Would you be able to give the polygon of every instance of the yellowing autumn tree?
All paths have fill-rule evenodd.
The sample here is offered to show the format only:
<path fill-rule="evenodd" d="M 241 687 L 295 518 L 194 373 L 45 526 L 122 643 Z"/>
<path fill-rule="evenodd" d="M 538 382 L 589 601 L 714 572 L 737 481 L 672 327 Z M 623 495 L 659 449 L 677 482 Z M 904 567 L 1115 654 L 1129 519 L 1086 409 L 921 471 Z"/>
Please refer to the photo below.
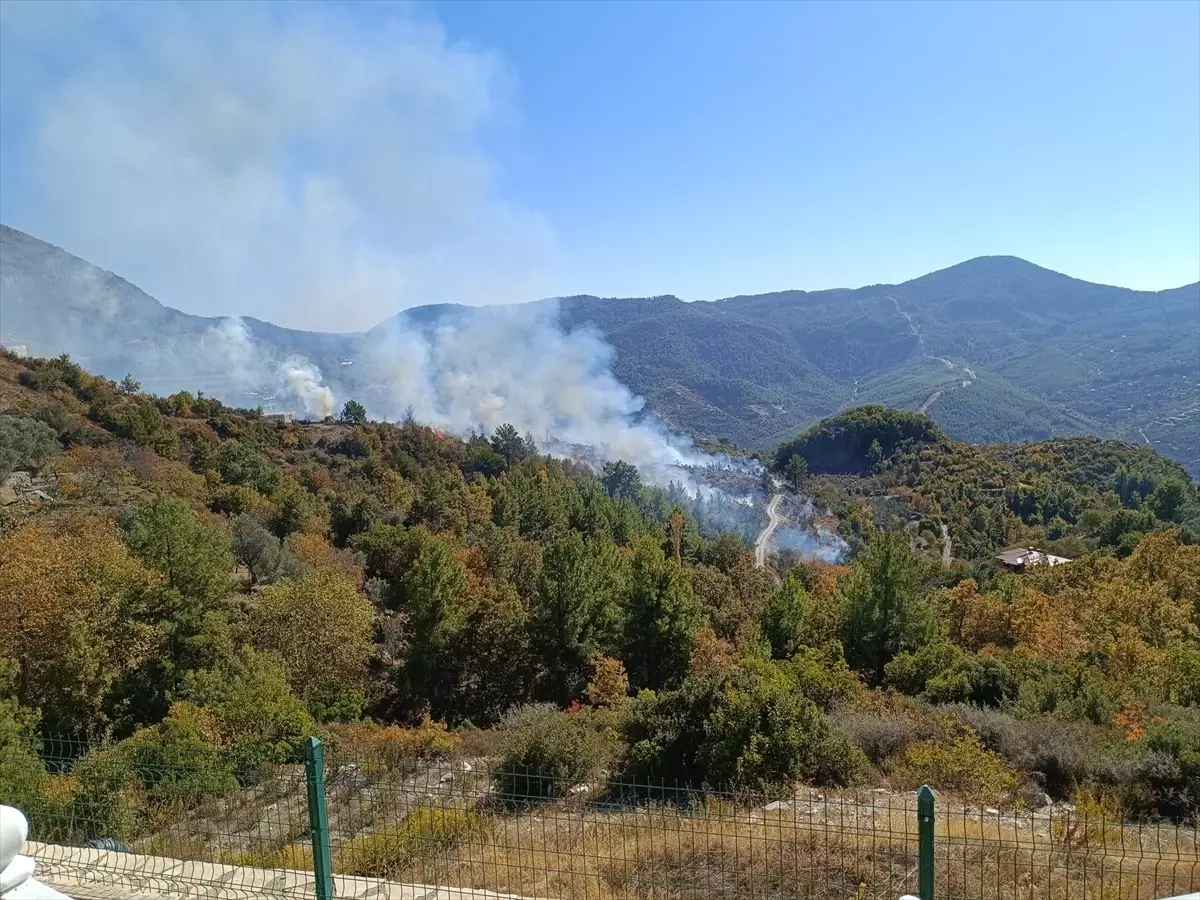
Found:
<path fill-rule="evenodd" d="M 158 651 L 159 637 L 146 615 L 147 593 L 161 579 L 129 553 L 112 524 L 98 518 L 67 516 L 50 527 L 32 523 L 0 542 L 0 658 L 14 658 L 22 664 L 15 694 L 22 705 L 41 709 L 45 729 L 88 733 L 106 725 L 105 705 L 118 682 Z"/>
<path fill-rule="evenodd" d="M 1085 631 L 1075 612 L 1062 596 L 1048 594 L 1036 589 L 1030 589 L 1014 603 L 1012 609 L 1012 624 L 1018 650 L 1034 658 L 1043 659 L 1074 658 L 1087 650 L 1089 645 Z"/>
<path fill-rule="evenodd" d="M 1011 639 L 1011 613 L 1003 597 L 992 594 L 981 594 L 977 583 L 968 577 L 952 588 L 938 592 L 936 599 L 938 603 L 948 638 L 955 643 L 970 650 L 978 650 L 989 645 L 1005 646 Z"/>
<path fill-rule="evenodd" d="M 363 687 L 372 639 L 373 609 L 368 599 L 345 577 L 330 569 L 316 569 L 298 578 L 268 587 L 259 594 L 250 620 L 254 642 L 259 649 L 276 652 L 282 660 L 292 690 L 306 701 L 333 690 L 354 690 Z"/>
<path fill-rule="evenodd" d="M 57 464 L 60 473 L 59 494 L 65 499 L 81 498 L 86 501 L 99 504 L 116 503 L 119 499 L 122 485 L 128 481 L 130 476 L 120 452 L 111 446 L 76 445 L 71 448 Z"/>
<path fill-rule="evenodd" d="M 341 575 L 357 587 L 361 587 L 364 580 L 364 571 L 351 552 L 335 548 L 319 535 L 302 533 L 290 536 L 287 547 L 297 561 L 310 568 L 331 570 Z"/>

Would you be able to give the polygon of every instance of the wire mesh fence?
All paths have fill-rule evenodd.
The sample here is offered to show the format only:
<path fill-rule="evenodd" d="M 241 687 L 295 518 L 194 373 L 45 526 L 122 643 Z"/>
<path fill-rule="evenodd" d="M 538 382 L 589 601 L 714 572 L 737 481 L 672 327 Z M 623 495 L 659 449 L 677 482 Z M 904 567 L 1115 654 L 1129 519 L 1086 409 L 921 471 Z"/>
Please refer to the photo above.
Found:
<path fill-rule="evenodd" d="M 250 754 L 234 759 L 213 750 L 180 747 L 174 757 L 56 743 L 41 751 L 51 775 L 22 794 L 42 878 L 80 897 L 118 895 L 122 891 L 184 896 L 219 887 L 222 897 L 415 896 L 441 897 L 610 898 L 895 898 L 919 891 L 921 858 L 916 794 L 873 790 L 826 792 L 805 787 L 776 796 L 717 791 L 673 783 L 626 783 L 607 779 L 575 784 L 531 771 L 499 770 L 485 758 L 417 759 L 330 749 L 319 767 Z M 1033 811 L 978 808 L 938 798 L 928 855 L 938 900 L 1057 900 L 1061 898 L 1162 898 L 1200 888 L 1200 845 L 1195 828 L 1174 824 L 1116 824 L 1099 809 L 1059 806 Z"/>

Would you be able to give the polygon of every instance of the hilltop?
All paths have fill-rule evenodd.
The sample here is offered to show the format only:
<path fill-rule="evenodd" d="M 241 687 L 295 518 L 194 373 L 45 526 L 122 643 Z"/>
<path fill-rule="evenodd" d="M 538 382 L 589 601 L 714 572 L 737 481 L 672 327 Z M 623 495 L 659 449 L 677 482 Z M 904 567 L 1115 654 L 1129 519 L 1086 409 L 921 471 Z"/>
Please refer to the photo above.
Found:
<path fill-rule="evenodd" d="M 1088 283 L 1012 257 L 982 257 L 900 284 L 815 292 L 787 291 L 689 304 L 675 297 L 608 299 L 580 295 L 551 301 L 563 329 L 594 327 L 615 350 L 612 372 L 659 415 L 694 437 L 769 450 L 819 419 L 850 406 L 872 403 L 927 413 L 951 438 L 974 442 L 1018 441 L 1088 433 L 1146 443 L 1200 475 L 1200 283 L 1156 293 Z M 148 387 L 159 392 L 197 388 L 243 405 L 283 403 L 273 383 L 246 388 L 213 349 L 215 320 L 184 314 L 162 305 L 122 279 L 14 229 L 0 227 L 0 342 L 25 344 L 36 355 L 69 354 L 112 379 L 137 370 Z M 249 337 L 266 357 L 302 356 L 318 366 L 338 397 L 358 396 L 368 404 L 395 392 L 369 363 L 371 342 L 393 333 L 424 333 L 480 315 L 470 307 L 447 304 L 409 309 L 362 335 L 309 333 L 247 319 Z"/>
<path fill-rule="evenodd" d="M 972 445 L 951 440 L 924 415 L 876 406 L 857 407 L 821 421 L 776 451 L 775 471 L 835 513 L 842 534 L 852 547 L 861 545 L 860 532 L 872 528 L 907 531 L 914 545 L 968 571 L 991 562 L 992 555 L 1007 546 L 1035 546 L 1074 559 L 1096 550 L 1126 556 L 1147 532 L 1178 526 L 1189 543 L 1200 541 L 1200 491 L 1181 466 L 1144 445 L 1080 436 L 1036 442 Z"/>

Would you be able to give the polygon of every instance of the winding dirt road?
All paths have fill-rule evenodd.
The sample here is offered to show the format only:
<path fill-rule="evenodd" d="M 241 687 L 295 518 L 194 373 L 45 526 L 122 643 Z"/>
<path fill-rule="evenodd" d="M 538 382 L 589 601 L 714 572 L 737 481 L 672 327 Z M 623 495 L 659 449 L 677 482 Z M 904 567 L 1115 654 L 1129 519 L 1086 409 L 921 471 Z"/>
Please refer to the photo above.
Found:
<path fill-rule="evenodd" d="M 964 364 L 960 366 L 946 357 L 932 355 L 926 352 L 925 347 L 923 332 L 916 324 L 910 314 L 902 310 L 896 298 L 885 294 L 885 299 L 889 300 L 894 304 L 896 311 L 908 324 L 911 334 L 918 340 L 918 349 L 925 359 L 941 361 L 950 371 L 954 371 L 961 367 L 968 377 L 961 382 L 960 388 L 966 388 L 977 379 L 975 372 Z M 935 389 L 918 408 L 918 412 L 922 414 L 928 414 L 928 410 L 935 404 L 942 395 L 944 390 L 952 390 L 954 385 L 944 388 Z"/>
<path fill-rule="evenodd" d="M 925 415 L 929 407 L 939 399 L 942 393 L 942 389 L 937 389 L 918 407 L 918 412 Z"/>
<path fill-rule="evenodd" d="M 778 510 L 783 497 L 783 493 L 775 493 L 772 498 L 767 508 L 769 522 L 760 533 L 755 542 L 755 549 L 756 567 L 765 567 L 767 549 L 770 544 L 772 535 L 783 521 L 783 517 L 779 514 Z"/>

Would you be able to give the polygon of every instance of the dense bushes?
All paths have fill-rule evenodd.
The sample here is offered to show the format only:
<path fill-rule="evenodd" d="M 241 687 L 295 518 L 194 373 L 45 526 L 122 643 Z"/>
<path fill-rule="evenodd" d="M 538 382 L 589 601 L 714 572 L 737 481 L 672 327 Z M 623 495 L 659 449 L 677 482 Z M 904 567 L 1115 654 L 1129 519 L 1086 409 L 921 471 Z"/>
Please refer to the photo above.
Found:
<path fill-rule="evenodd" d="M 911 451 L 926 443 L 938 443 L 948 440 L 939 428 L 925 415 L 877 406 L 861 406 L 823 420 L 791 442 L 783 444 L 775 454 L 776 471 L 784 472 L 791 458 L 798 454 L 804 458 L 810 473 L 863 473 L 897 453 Z"/>
<path fill-rule="evenodd" d="M 418 806 L 406 814 L 400 822 L 382 832 L 364 832 L 346 841 L 339 847 L 334 869 L 340 874 L 387 877 L 423 859 L 436 856 L 450 847 L 478 832 L 484 827 L 483 817 L 476 810 L 456 807 Z"/>
<path fill-rule="evenodd" d="M 1005 767 L 1000 757 L 982 746 L 976 733 L 968 731 L 948 739 L 943 738 L 912 744 L 906 748 L 891 777 L 892 783 L 899 788 L 914 789 L 924 784 L 932 785 L 939 789 L 992 802 L 1011 802 L 1019 786 L 1019 778 Z"/>
<path fill-rule="evenodd" d="M 517 803 L 565 795 L 573 788 L 597 772 L 606 755 L 604 739 L 589 722 L 586 713 L 566 713 L 549 704 L 524 706 L 513 711 L 499 723 L 503 736 L 495 778 L 497 790 L 504 802 Z"/>
<path fill-rule="evenodd" d="M 861 778 L 865 770 L 865 757 L 842 735 L 834 731 L 817 705 L 802 695 L 794 679 L 781 666 L 748 659 L 735 667 L 686 681 L 680 689 L 657 695 L 647 692 L 635 699 L 624 728 L 628 750 L 621 767 L 621 781 L 646 786 L 678 782 L 698 787 L 703 784 L 726 789 L 773 790 L 798 779 L 820 784 L 853 784 Z"/>
<path fill-rule="evenodd" d="M 42 422 L 32 418 L 0 415 L 0 481 L 6 480 L 14 469 L 21 466 L 37 466 L 60 449 L 55 430 Z"/>
<path fill-rule="evenodd" d="M 965 653 L 956 646 L 946 643 L 929 643 L 915 652 L 905 652 L 894 657 L 885 668 L 885 678 L 889 685 L 907 694 L 920 695 L 934 703 L 968 702 L 981 706 L 996 707 L 1015 696 L 1018 688 L 1017 680 L 1006 665 L 998 659 Z"/>

